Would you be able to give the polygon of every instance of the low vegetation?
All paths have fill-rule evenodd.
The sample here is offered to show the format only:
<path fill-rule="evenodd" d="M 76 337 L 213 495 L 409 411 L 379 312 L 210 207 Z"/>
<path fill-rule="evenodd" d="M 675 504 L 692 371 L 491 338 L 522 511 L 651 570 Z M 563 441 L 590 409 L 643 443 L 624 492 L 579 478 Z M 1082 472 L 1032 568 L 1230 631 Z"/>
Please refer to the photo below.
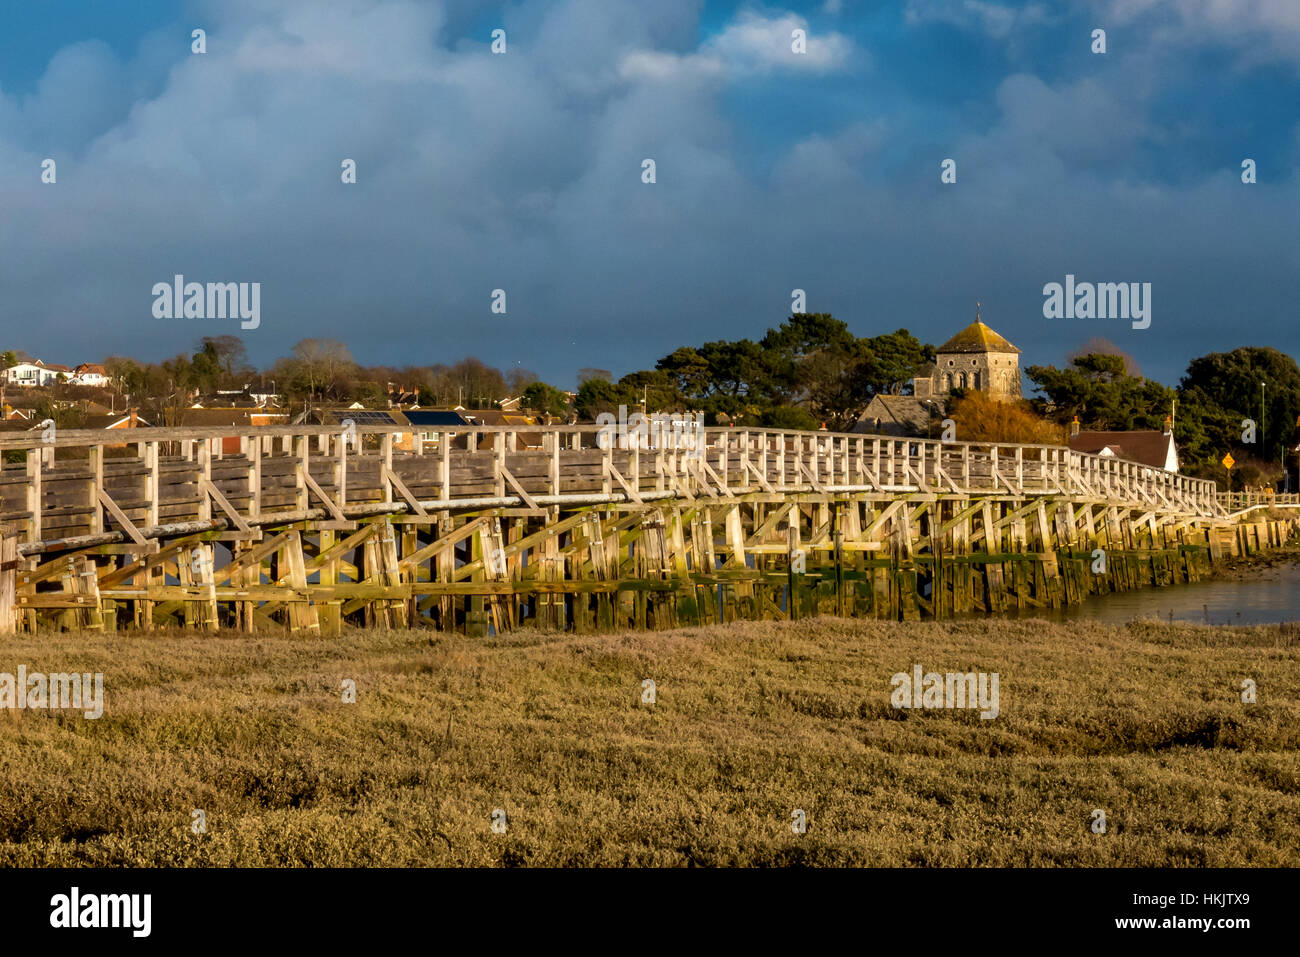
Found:
<path fill-rule="evenodd" d="M 817 619 L 647 633 L 582 636 L 520 632 L 488 641 L 419 632 L 352 631 L 337 641 L 268 635 L 44 636 L 6 640 L 0 670 L 103 671 L 106 711 L 99 721 L 66 712 L 0 711 L 0 864 L 174 866 L 367 865 L 1296 866 L 1300 861 L 1300 634 L 1292 627 L 1214 628 L 1141 622 L 1122 627 L 1019 621 L 902 624 Z M 918 663 L 928 670 L 998 672 L 1001 715 L 987 722 L 972 710 L 897 710 L 890 705 L 891 676 Z M 490 817 L 498 807 L 507 814 L 507 833 L 493 833 Z M 1244 678 L 1257 682 L 1258 702 L 1241 703 Z M 192 810 L 205 812 L 206 834 L 191 833 Z M 656 683 L 656 704 L 640 701 L 645 678 Z M 1106 833 L 1090 830 L 1094 809 L 1106 811 Z M 356 703 L 341 700 L 344 679 L 356 681 Z M 807 832 L 792 833 L 794 810 L 806 813 Z"/>

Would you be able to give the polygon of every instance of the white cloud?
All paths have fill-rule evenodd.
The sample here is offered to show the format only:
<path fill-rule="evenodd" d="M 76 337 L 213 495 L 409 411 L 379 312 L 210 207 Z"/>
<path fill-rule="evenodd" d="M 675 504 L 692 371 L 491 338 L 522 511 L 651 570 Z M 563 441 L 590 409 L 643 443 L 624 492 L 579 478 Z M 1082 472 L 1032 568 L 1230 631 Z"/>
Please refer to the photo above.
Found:
<path fill-rule="evenodd" d="M 1300 65 L 1300 0 L 1111 0 L 1105 12 L 1119 24 L 1140 26 L 1151 45 L 1182 47 L 1227 46 L 1238 50 L 1242 63 L 1247 65 L 1286 59 Z"/>
<path fill-rule="evenodd" d="M 715 53 L 733 68 L 749 72 L 764 72 L 777 69 L 813 72 L 829 72 L 845 68 L 854 54 L 854 46 L 848 38 L 836 32 L 822 33 L 811 29 L 804 18 L 791 13 L 769 18 L 751 11 L 743 11 L 721 33 L 706 42 L 704 51 Z M 807 53 L 799 54 L 792 52 L 792 34 L 797 29 L 804 30 L 807 38 Z"/>
<path fill-rule="evenodd" d="M 698 80 L 720 78 L 726 75 L 726 65 L 720 57 L 700 54 L 681 55 L 663 51 L 638 50 L 627 54 L 620 66 L 620 75 L 627 79 L 644 79 L 658 81 Z"/>
<path fill-rule="evenodd" d="M 911 25 L 931 23 L 943 23 L 965 29 L 977 30 L 997 39 L 1005 38 L 1014 31 L 1025 26 L 1047 22 L 1047 15 L 1044 7 L 1036 3 L 1014 6 L 981 0 L 909 0 L 904 14 L 905 22 Z"/>
<path fill-rule="evenodd" d="M 719 33 L 705 41 L 698 50 L 683 54 L 638 50 L 625 56 L 619 71 L 626 78 L 691 81 L 720 78 L 735 79 L 781 71 L 823 74 L 835 72 L 866 61 L 866 56 L 844 35 L 834 31 L 824 33 L 811 29 L 805 19 L 790 13 L 769 18 L 745 9 Z M 806 40 L 806 52 L 794 53 L 794 33 L 803 29 Z"/>

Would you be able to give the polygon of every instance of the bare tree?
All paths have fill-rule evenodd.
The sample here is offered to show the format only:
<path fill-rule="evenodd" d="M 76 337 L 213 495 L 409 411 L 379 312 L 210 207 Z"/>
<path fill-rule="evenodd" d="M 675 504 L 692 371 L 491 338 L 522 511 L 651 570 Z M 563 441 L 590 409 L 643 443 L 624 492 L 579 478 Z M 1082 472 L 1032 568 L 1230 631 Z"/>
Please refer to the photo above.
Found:
<path fill-rule="evenodd" d="M 506 380 L 511 395 L 517 396 L 529 385 L 540 380 L 539 376 L 530 370 L 517 367 L 506 373 Z"/>
<path fill-rule="evenodd" d="M 299 341 L 293 348 L 287 371 L 291 373 L 295 385 L 311 399 L 327 394 L 331 394 L 338 379 L 355 368 L 355 362 L 347 347 L 339 340 L 310 338 Z"/>

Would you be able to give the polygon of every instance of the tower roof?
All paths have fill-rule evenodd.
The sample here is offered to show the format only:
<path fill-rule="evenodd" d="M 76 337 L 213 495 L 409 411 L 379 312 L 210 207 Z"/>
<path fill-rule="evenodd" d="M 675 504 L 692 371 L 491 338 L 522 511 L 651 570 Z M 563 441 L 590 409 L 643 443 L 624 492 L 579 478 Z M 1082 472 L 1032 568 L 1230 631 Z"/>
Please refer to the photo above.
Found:
<path fill-rule="evenodd" d="M 977 318 L 977 320 L 955 335 L 942 345 L 936 348 L 936 354 L 947 353 L 1013 353 L 1018 354 L 1022 351 Z"/>

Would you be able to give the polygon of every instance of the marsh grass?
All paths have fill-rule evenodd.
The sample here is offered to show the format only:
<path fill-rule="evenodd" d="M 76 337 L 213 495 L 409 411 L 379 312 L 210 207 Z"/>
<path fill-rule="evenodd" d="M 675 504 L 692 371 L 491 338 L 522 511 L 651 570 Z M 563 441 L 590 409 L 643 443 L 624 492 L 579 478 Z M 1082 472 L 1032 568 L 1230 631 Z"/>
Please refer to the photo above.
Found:
<path fill-rule="evenodd" d="M 0 670 L 103 671 L 106 714 L 96 722 L 72 713 L 0 711 L 0 862 L 7 865 L 180 866 L 670 865 L 1213 866 L 1300 865 L 1300 637 L 1289 628 L 1018 621 L 906 624 L 819 619 L 586 637 L 523 631 L 485 641 L 423 632 L 348 631 L 340 640 L 264 634 L 47 635 L 6 640 Z M 927 670 L 999 672 L 1001 715 L 983 722 L 976 711 L 902 711 L 889 706 L 891 675 L 919 663 Z M 657 705 L 640 705 L 640 681 L 650 676 L 657 684 Z M 1258 704 L 1240 703 L 1241 679 L 1257 681 Z M 508 833 L 493 834 L 489 818 L 496 807 L 508 814 Z M 339 687 L 345 677 L 356 680 L 358 701 L 344 705 Z M 189 832 L 193 808 L 206 811 L 207 834 Z M 1106 811 L 1107 834 L 1088 829 L 1094 807 Z M 791 811 L 806 811 L 808 833 L 792 834 Z"/>

